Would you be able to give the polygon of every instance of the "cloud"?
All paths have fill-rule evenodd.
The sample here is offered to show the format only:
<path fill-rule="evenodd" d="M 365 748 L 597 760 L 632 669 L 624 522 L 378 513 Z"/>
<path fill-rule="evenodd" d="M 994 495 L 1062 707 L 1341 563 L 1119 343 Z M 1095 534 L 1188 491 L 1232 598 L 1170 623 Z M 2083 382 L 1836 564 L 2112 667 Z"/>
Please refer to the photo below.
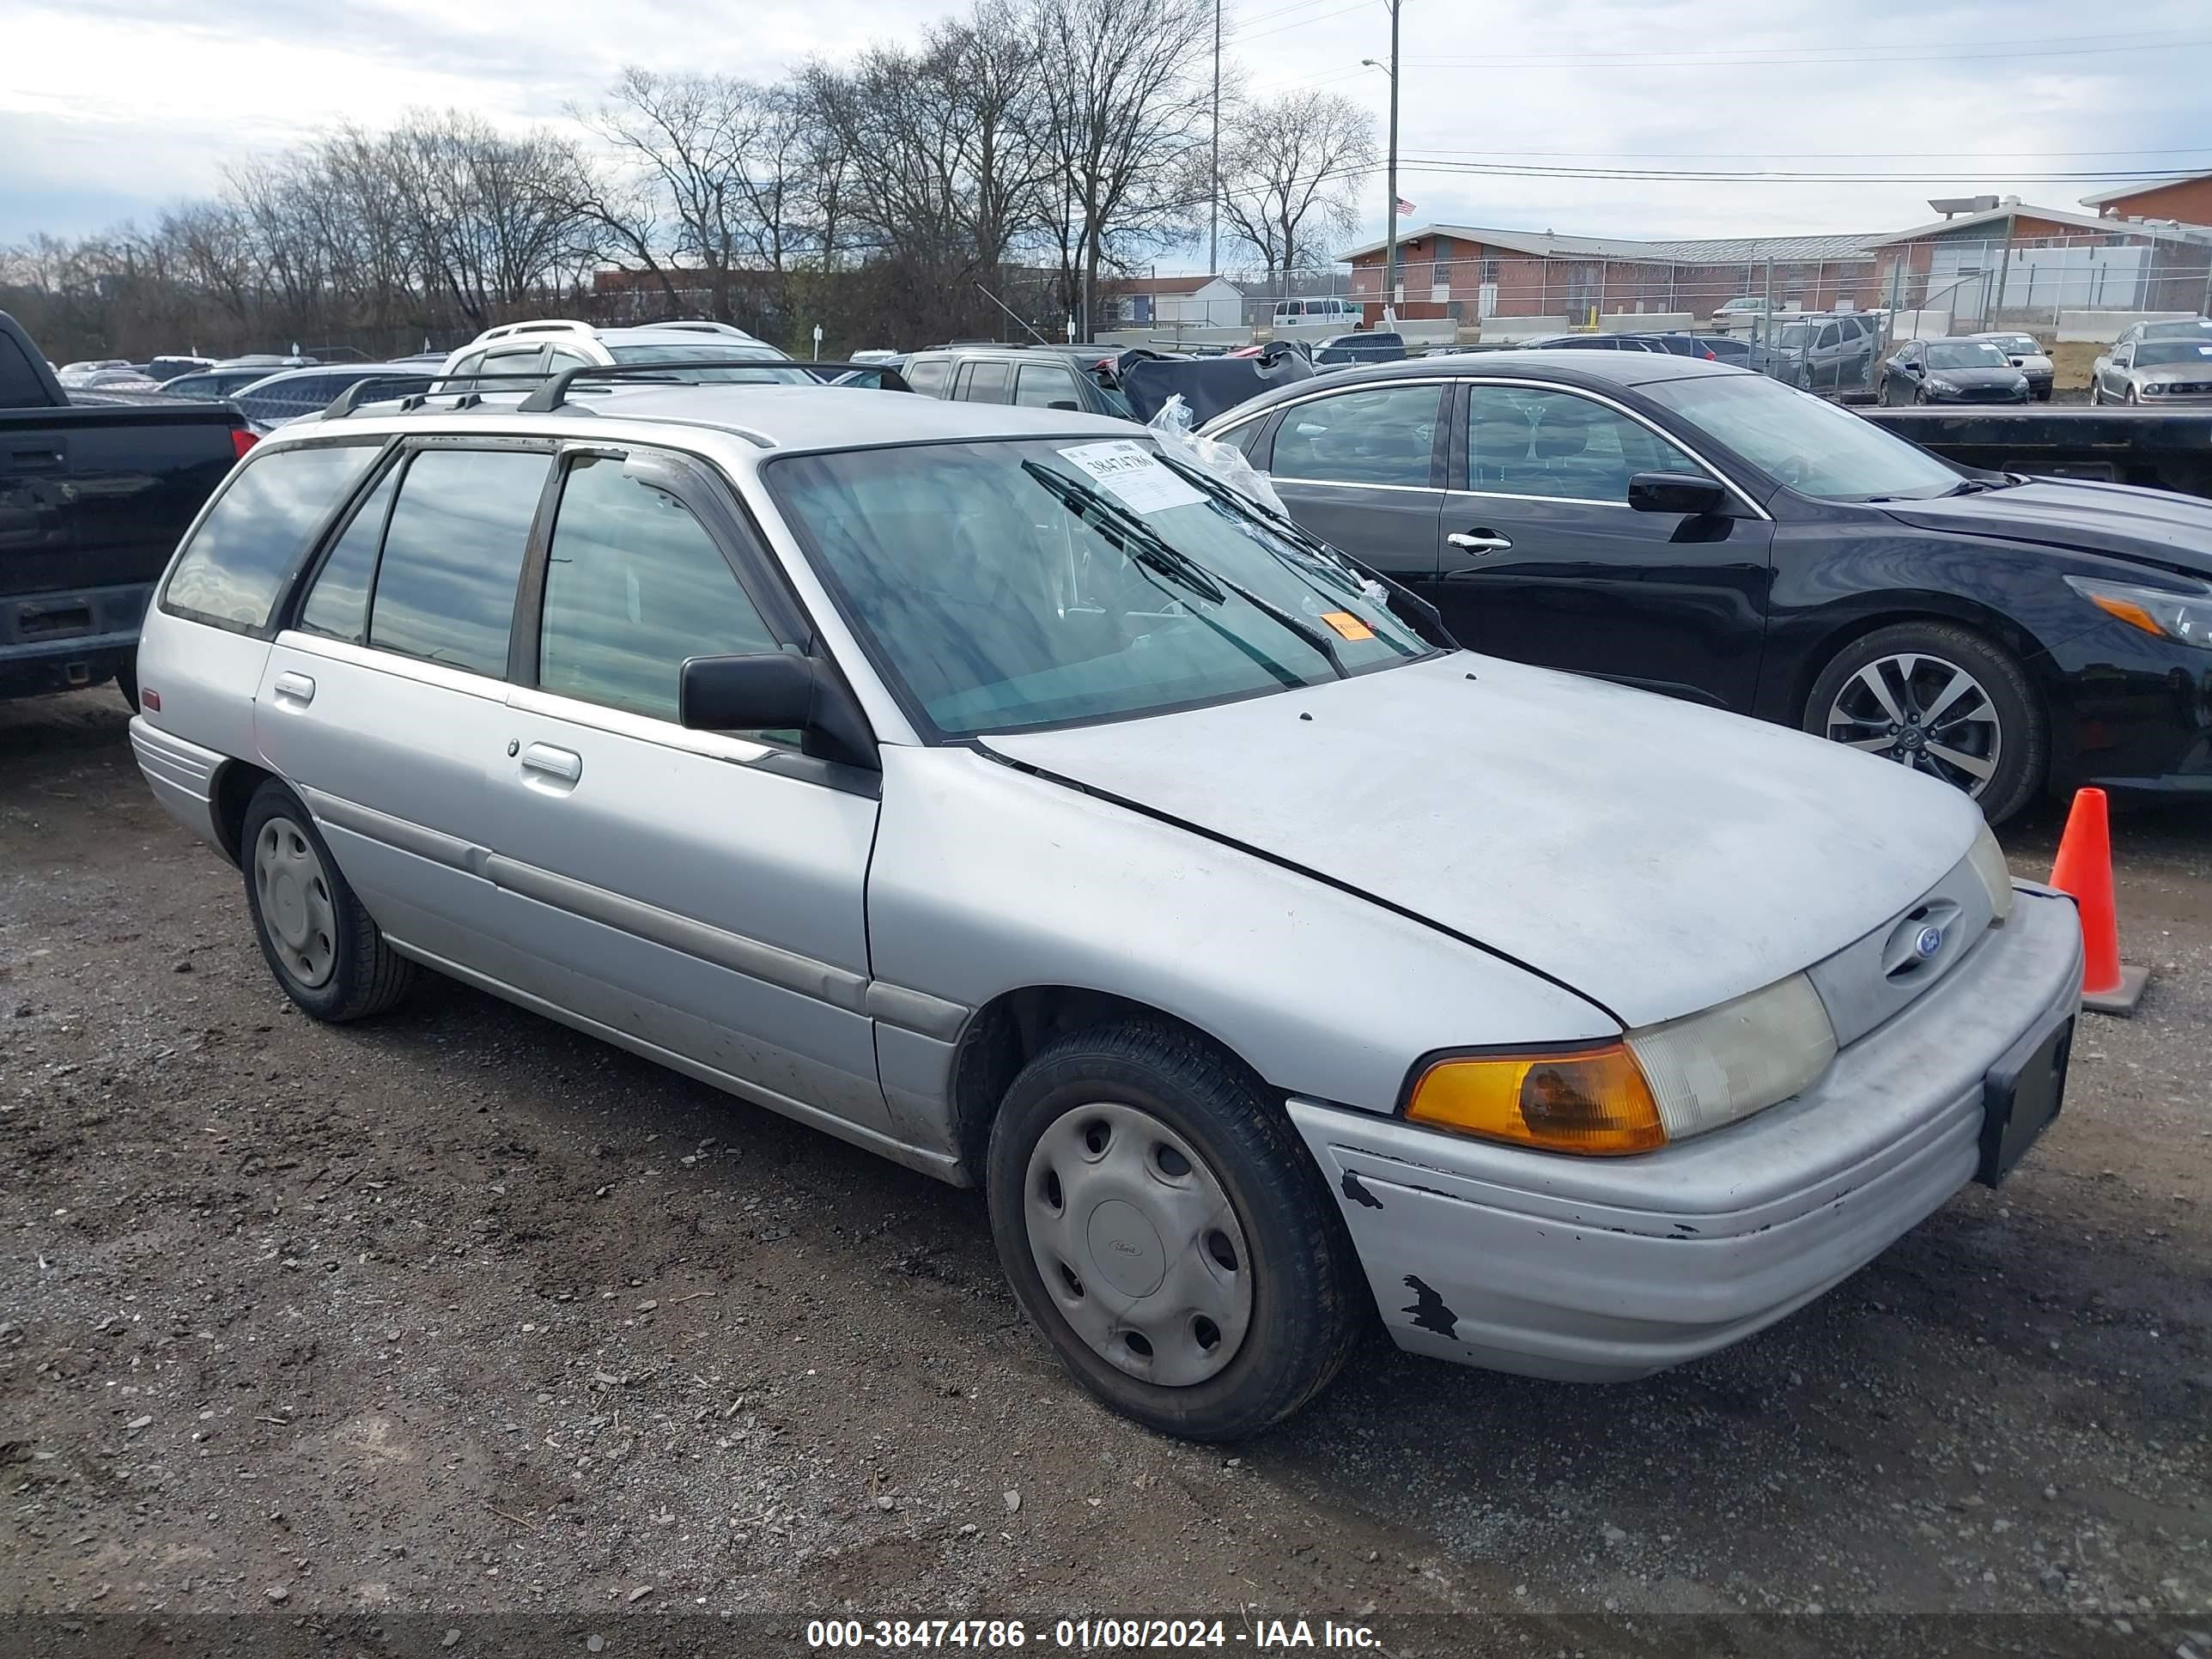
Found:
<path fill-rule="evenodd" d="M 1480 8 L 1424 3 L 1403 10 L 1401 191 L 1427 220 L 1619 236 L 1875 230 L 1924 221 L 1928 197 L 1996 190 L 2059 208 L 2099 187 L 2096 180 L 2033 182 L 2037 173 L 2212 165 L 2212 149 L 2166 156 L 2085 152 L 2172 150 L 2203 141 L 2203 89 L 2212 58 L 2201 0 L 2139 0 L 2109 23 L 2061 0 L 1859 0 L 1846 9 L 1779 6 L 1768 0 L 1489 0 Z M 79 230 L 212 187 L 226 164 L 344 120 L 381 126 L 411 106 L 463 106 L 507 125 L 562 120 L 565 106 L 592 100 L 623 63 L 771 76 L 811 53 L 839 60 L 871 40 L 911 36 L 955 6 L 930 0 L 787 0 L 704 5 L 684 0 L 349 0 L 345 5 L 222 8 L 210 0 L 15 0 L 0 78 L 0 244 L 39 229 Z M 1227 8 L 1228 49 L 1254 94 L 1315 84 L 1346 94 L 1382 117 L 1389 82 L 1358 60 L 1389 54 L 1384 9 L 1340 0 L 1243 0 Z M 1885 182 L 1758 184 L 1492 176 L 1463 170 L 1537 152 L 1551 163 L 1659 168 L 1718 165 L 1912 174 Z M 1380 234 L 1385 184 L 1379 173 L 1363 186 L 1363 240 Z"/>

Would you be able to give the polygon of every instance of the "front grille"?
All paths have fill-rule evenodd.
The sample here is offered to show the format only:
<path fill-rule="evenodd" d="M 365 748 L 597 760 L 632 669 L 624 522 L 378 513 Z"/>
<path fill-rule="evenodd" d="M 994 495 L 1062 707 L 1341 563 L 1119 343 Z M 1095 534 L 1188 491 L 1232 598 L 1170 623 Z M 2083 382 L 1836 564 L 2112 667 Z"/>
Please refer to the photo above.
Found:
<path fill-rule="evenodd" d="M 2148 394 L 2151 396 L 2198 395 L 2212 393 L 2212 381 L 2194 382 L 2169 382 Z"/>

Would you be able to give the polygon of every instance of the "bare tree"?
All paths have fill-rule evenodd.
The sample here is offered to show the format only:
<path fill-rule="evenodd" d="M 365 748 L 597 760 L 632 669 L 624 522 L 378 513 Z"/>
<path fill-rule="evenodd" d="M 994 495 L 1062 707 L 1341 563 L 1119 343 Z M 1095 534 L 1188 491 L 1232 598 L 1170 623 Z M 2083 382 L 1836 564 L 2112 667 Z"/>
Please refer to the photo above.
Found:
<path fill-rule="evenodd" d="M 1222 151 L 1222 211 L 1235 235 L 1253 246 L 1271 277 L 1328 263 L 1328 239 L 1348 233 L 1358 221 L 1354 200 L 1364 173 L 1371 168 L 1377 152 L 1373 118 L 1360 105 L 1340 94 L 1307 89 L 1245 105 L 1224 120 Z"/>
<path fill-rule="evenodd" d="M 1045 225 L 1086 339 L 1102 269 L 1133 242 L 1176 240 L 1189 232 L 1191 206 L 1183 186 L 1193 156 L 1205 139 L 1209 90 L 1197 72 L 1212 43 L 1212 10 L 1206 0 L 1027 0 L 1041 58 L 1053 70 L 1043 79 L 1045 145 L 1054 166 L 1054 188 Z"/>

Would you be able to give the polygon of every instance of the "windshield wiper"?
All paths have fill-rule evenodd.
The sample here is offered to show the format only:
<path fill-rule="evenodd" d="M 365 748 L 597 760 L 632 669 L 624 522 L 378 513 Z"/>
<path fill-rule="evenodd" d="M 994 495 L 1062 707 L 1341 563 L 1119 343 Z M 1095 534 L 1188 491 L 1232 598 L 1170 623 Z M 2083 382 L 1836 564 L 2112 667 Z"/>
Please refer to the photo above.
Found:
<path fill-rule="evenodd" d="M 1392 599 L 1403 600 L 1413 617 L 1409 625 L 1414 634 L 1432 646 L 1449 650 L 1460 648 L 1435 606 L 1389 575 L 1350 556 L 1290 518 L 1172 455 L 1163 453 L 1155 459 L 1232 512 L 1247 513 L 1334 574 L 1348 573 L 1360 581 L 1376 584 Z M 1310 586 L 1316 573 L 1270 549 L 1280 563 Z M 1395 611 L 1395 605 L 1385 600 L 1384 609 Z"/>
<path fill-rule="evenodd" d="M 1024 459 L 1022 467 L 1079 518 L 1102 530 L 1128 556 L 1216 605 L 1231 592 L 1275 621 L 1322 655 L 1339 678 L 1349 678 L 1349 671 L 1329 636 L 1287 610 L 1221 574 L 1198 563 L 1174 547 L 1134 511 L 1030 459 Z"/>

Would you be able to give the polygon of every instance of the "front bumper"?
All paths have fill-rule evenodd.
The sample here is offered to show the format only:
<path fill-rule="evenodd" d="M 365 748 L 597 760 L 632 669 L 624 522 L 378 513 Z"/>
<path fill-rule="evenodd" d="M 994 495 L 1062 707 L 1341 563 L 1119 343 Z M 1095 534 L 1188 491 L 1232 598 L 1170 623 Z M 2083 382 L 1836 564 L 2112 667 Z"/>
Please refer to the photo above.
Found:
<path fill-rule="evenodd" d="M 1638 1158 L 1599 1160 L 1541 1153 L 1425 1130 L 1389 1118 L 1292 1099 L 1289 1111 L 1336 1195 L 1388 1328 L 1401 1346 L 1462 1363 L 1565 1381 L 1626 1381 L 1715 1352 L 1781 1318 L 1850 1275 L 1934 1211 L 1976 1174 L 1986 1070 L 2023 1036 L 2070 1016 L 2078 1006 L 2082 953 L 2072 901 L 2043 889 L 2021 889 L 2012 917 L 1905 1011 L 1844 1051 L 1814 1090 L 1737 1125 Z"/>

